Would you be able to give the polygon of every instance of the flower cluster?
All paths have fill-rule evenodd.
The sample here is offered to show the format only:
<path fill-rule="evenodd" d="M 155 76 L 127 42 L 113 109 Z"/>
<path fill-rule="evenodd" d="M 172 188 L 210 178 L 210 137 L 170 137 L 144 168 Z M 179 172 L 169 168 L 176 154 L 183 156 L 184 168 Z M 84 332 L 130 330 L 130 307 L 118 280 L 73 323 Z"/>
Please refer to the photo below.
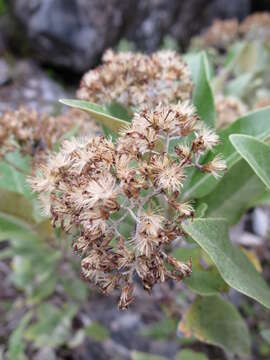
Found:
<path fill-rule="evenodd" d="M 218 137 L 213 130 L 206 128 L 202 125 L 194 107 L 187 102 L 172 105 L 158 106 L 152 110 L 144 110 L 135 114 L 130 125 L 122 131 L 116 143 L 103 137 L 75 139 L 63 142 L 60 152 L 51 156 L 36 177 L 31 179 L 32 188 L 38 192 L 45 209 L 50 215 L 53 225 L 60 225 L 65 231 L 73 236 L 73 250 L 81 255 L 81 267 L 83 277 L 92 282 L 103 292 L 107 294 L 117 288 L 121 288 L 119 308 L 124 309 L 133 301 L 134 279 L 139 278 L 145 289 L 150 292 L 154 285 L 170 279 L 180 281 L 192 272 L 192 264 L 179 262 L 167 252 L 171 244 L 180 240 L 185 235 L 181 227 L 181 223 L 194 215 L 192 204 L 181 200 L 182 191 L 187 174 L 187 169 L 191 167 L 210 173 L 217 177 L 225 168 L 225 162 L 218 156 L 208 163 L 202 164 L 199 157 L 218 143 Z"/>
<path fill-rule="evenodd" d="M 265 90 L 257 92 L 255 100 L 254 108 L 256 109 L 263 108 L 269 106 L 270 106 L 270 95 L 268 90 Z"/>
<path fill-rule="evenodd" d="M 240 25 L 239 29 L 240 33 L 246 37 L 247 39 L 252 40 L 256 39 L 267 42 L 269 45 L 270 39 L 270 13 L 268 12 L 262 12 L 260 13 L 255 13 L 247 17 Z"/>
<path fill-rule="evenodd" d="M 248 109 L 246 105 L 239 99 L 233 96 L 229 96 L 225 97 L 224 95 L 220 94 L 215 98 L 216 114 L 217 120 L 216 120 L 218 129 L 219 128 L 223 128 L 232 123 L 239 117 L 247 113 Z"/>
<path fill-rule="evenodd" d="M 270 13 L 266 12 L 258 12 L 246 17 L 240 24 L 237 19 L 220 20 L 220 19 L 215 20 L 211 26 L 200 36 L 194 38 L 192 42 L 194 47 L 200 47 L 198 48 L 209 47 L 215 47 L 223 49 L 231 45 L 231 43 L 240 38 L 243 38 L 249 40 L 257 40 L 269 43 L 270 39 Z"/>
<path fill-rule="evenodd" d="M 191 76 L 187 66 L 176 52 L 172 51 L 160 51 L 148 56 L 140 53 L 122 52 L 124 53 L 115 53 L 110 49 L 103 55 L 103 64 L 95 69 L 88 72 L 84 76 L 77 94 L 78 98 L 101 104 L 108 103 L 115 100 L 125 106 L 139 110 L 147 106 L 152 107 L 157 106 L 159 102 L 167 104 L 180 100 L 186 100 L 191 98 L 192 86 Z"/>
<path fill-rule="evenodd" d="M 222 20 L 218 19 L 213 22 L 213 23 L 211 27 L 205 32 L 201 38 L 203 41 L 203 45 L 208 47 L 209 46 L 215 46 L 223 48 L 229 45 L 237 38 L 239 29 L 239 24 L 237 19 Z"/>
<path fill-rule="evenodd" d="M 76 130 L 81 134 L 85 134 L 91 132 L 95 134 L 98 131 L 92 121 L 88 121 L 87 113 L 77 110 L 73 110 L 69 111 L 64 114 L 55 117 L 44 114 L 40 115 L 34 110 L 21 107 L 17 110 L 11 111 L 5 111 L 0 117 L 0 141 L 1 153 L 2 157 L 7 151 L 13 151 L 17 149 L 23 153 L 30 155 L 36 159 L 40 160 L 48 150 L 53 150 L 55 146 L 69 131 Z"/>

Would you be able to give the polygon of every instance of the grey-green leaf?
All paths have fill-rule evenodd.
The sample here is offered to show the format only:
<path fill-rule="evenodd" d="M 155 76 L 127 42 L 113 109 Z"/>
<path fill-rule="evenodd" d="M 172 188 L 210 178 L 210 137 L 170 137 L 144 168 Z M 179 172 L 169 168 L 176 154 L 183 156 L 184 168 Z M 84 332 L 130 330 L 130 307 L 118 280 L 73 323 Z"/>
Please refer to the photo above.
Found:
<path fill-rule="evenodd" d="M 110 114 L 109 110 L 97 104 L 92 103 L 84 100 L 61 99 L 60 102 L 66 105 L 83 110 L 89 113 L 96 121 L 110 129 L 112 131 L 116 133 L 118 133 L 122 128 L 126 126 L 128 122 L 115 117 L 111 115 Z"/>
<path fill-rule="evenodd" d="M 265 184 L 270 191 L 270 146 L 262 142 L 251 136 L 234 134 L 230 136 L 230 140 L 237 151 L 248 163 L 257 175 Z"/>
<path fill-rule="evenodd" d="M 14 192 L 5 190 L 0 188 L 0 194 L 1 198 L 0 207 L 0 240 L 11 238 L 12 239 L 36 239 L 38 234 L 34 229 L 35 225 L 35 221 L 33 218 L 33 210 L 31 202 L 21 194 Z"/>
<path fill-rule="evenodd" d="M 206 217 L 225 218 L 231 224 L 235 224 L 241 217 L 245 211 L 247 209 L 257 203 L 262 203 L 268 201 L 265 198 L 266 191 L 265 190 L 265 186 L 262 182 L 256 175 L 247 163 L 243 160 L 241 160 L 230 169 L 223 177 L 213 191 L 201 199 L 202 204 L 207 203 L 208 207 L 206 211 Z"/>
<path fill-rule="evenodd" d="M 176 356 L 175 360 L 208 360 L 207 356 L 200 352 L 200 353 L 189 349 L 185 349 L 180 351 L 176 354 Z"/>
<path fill-rule="evenodd" d="M 61 308 L 58 308 L 55 306 L 48 303 L 42 303 L 38 309 L 38 318 L 37 322 L 31 325 L 27 330 L 25 334 L 26 339 L 33 342 L 36 347 L 41 347 L 45 346 L 54 347 L 61 345 L 67 341 L 70 335 L 71 327 L 71 321 L 77 310 L 76 305 L 66 304 Z"/>
<path fill-rule="evenodd" d="M 97 341 L 104 341 L 110 337 L 110 334 L 107 328 L 102 325 L 96 321 L 95 321 L 88 325 L 84 328 L 85 334 L 94 340 Z"/>
<path fill-rule="evenodd" d="M 183 225 L 184 230 L 197 242 L 210 257 L 217 267 L 224 280 L 232 287 L 244 294 L 256 300 L 266 307 L 270 309 L 270 289 L 264 280 L 241 250 L 237 247 L 233 246 L 228 235 L 228 225 L 226 221 L 222 219 L 197 219 L 187 224 Z"/>
<path fill-rule="evenodd" d="M 185 282 L 190 289 L 196 293 L 203 296 L 209 296 L 216 295 L 222 292 L 227 292 L 229 287 L 228 286 L 221 277 L 216 268 L 206 269 L 197 269 L 195 268 L 193 272 L 189 278 L 185 279 Z"/>
<path fill-rule="evenodd" d="M 216 118 L 215 110 L 215 106 L 214 99 L 211 87 L 209 80 L 209 67 L 208 60 L 205 52 L 197 54 L 190 54 L 184 58 L 188 64 L 192 74 L 192 76 L 195 86 L 193 94 L 193 102 L 197 109 L 198 114 L 207 125 L 211 127 L 215 127 L 215 116 Z"/>
<path fill-rule="evenodd" d="M 250 338 L 248 329 L 243 319 L 235 307 L 229 302 L 218 296 L 213 296 L 211 297 L 205 297 L 197 298 L 184 315 L 178 329 L 188 336 L 192 334 L 200 340 L 204 342 L 216 345 L 221 347 L 230 353 L 244 355 L 250 354 Z"/>
<path fill-rule="evenodd" d="M 24 195 L 29 198 L 33 197 L 30 187 L 26 181 L 26 177 L 29 173 L 29 158 L 23 157 L 17 152 L 7 153 L 5 160 L 0 161 L 0 187 L 8 190 L 20 193 Z"/>
<path fill-rule="evenodd" d="M 134 360 L 164 360 L 166 359 L 162 356 L 155 355 L 147 353 L 140 352 L 136 351 L 132 351 L 131 354 L 131 359 Z"/>
<path fill-rule="evenodd" d="M 241 159 L 240 155 L 235 149 L 231 143 L 229 137 L 232 134 L 243 134 L 253 136 L 260 140 L 264 140 L 270 136 L 270 107 L 265 108 L 248 113 L 236 121 L 230 126 L 220 132 L 220 144 L 215 149 L 214 154 L 222 154 L 226 162 L 228 170 Z M 200 198 L 206 195 L 215 188 L 215 187 L 220 180 L 215 179 L 211 174 L 205 174 L 198 172 L 196 172 L 191 181 L 184 195 L 184 199 L 194 198 L 195 197 Z"/>
<path fill-rule="evenodd" d="M 32 317 L 32 312 L 28 312 L 21 320 L 14 331 L 11 335 L 9 339 L 8 348 L 7 359 L 10 360 L 22 360 L 27 359 L 24 353 L 25 344 L 23 339 L 25 330 Z"/>
<path fill-rule="evenodd" d="M 261 335 L 266 342 L 270 345 L 270 329 L 265 329 L 261 331 Z"/>

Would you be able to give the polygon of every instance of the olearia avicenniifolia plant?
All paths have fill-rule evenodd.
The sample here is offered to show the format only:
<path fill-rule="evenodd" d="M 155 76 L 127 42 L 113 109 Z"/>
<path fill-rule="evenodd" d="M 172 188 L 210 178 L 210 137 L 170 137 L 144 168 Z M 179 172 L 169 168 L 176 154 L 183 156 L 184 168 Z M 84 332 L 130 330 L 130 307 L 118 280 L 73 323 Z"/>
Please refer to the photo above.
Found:
<path fill-rule="evenodd" d="M 242 337 L 237 335 L 237 345 L 231 350 L 236 353 L 245 352 L 249 348 L 248 330 L 234 306 L 220 297 L 220 293 L 227 292 L 230 286 L 269 307 L 269 288 L 238 246 L 232 246 L 228 234 L 228 226 L 237 222 L 245 210 L 265 196 L 267 180 L 248 157 L 255 148 L 266 154 L 259 159 L 267 159 L 267 146 L 263 141 L 270 135 L 269 108 L 246 114 L 245 104 L 226 88 L 228 77 L 238 55 L 236 55 L 219 79 L 225 95 L 213 96 L 215 87 L 212 69 L 205 53 L 186 55 L 187 66 L 179 55 L 172 51 L 163 51 L 149 56 L 131 53 L 119 54 L 110 51 L 105 54 L 104 64 L 84 75 L 78 94 L 80 100 L 63 100 L 66 104 L 86 110 L 104 127 L 106 137 L 92 137 L 79 120 L 79 138 L 64 141 L 58 149 L 49 133 L 45 152 L 50 154 L 46 161 L 44 152 L 34 164 L 40 168 L 37 175 L 30 180 L 43 205 L 45 215 L 51 219 L 53 225 L 61 227 L 73 241 L 73 250 L 81 256 L 81 270 L 83 277 L 95 284 L 103 293 L 109 293 L 118 288 L 122 289 L 118 307 L 125 309 L 132 302 L 136 293 L 134 286 L 138 278 L 146 290 L 150 292 L 154 285 L 168 280 L 181 281 L 196 293 L 207 297 L 199 297 L 185 312 L 180 331 L 196 334 L 196 325 L 202 330 L 216 322 L 216 317 L 206 326 L 201 326 L 200 319 L 205 319 L 205 313 L 227 313 L 223 323 L 225 335 L 235 334 L 235 323 L 240 324 Z M 37 152 L 29 152 L 36 143 L 36 137 L 32 135 L 17 139 L 16 127 L 12 126 L 5 148 L 11 143 L 19 144 L 21 151 L 35 157 Z M 208 342 L 220 345 L 231 351 L 225 336 L 216 340 L 214 331 L 214 339 L 208 333 L 204 335 Z M 242 158 L 244 142 L 253 143 L 246 147 Z M 214 127 L 220 128 L 217 137 Z M 225 160 L 228 169 L 222 177 L 225 167 Z M 4 130 L 7 122 L 1 122 Z M 192 254 L 193 264 L 188 260 Z M 231 316 L 232 321 L 227 321 L 227 317 Z M 201 266 L 200 258 L 206 267 Z"/>
<path fill-rule="evenodd" d="M 179 281 L 190 274 L 192 269 L 191 261 L 187 264 L 178 261 L 166 251 L 171 244 L 180 240 L 185 234 L 181 227 L 182 222 L 193 216 L 194 212 L 191 202 L 183 202 L 179 199 L 188 168 L 194 168 L 218 176 L 226 167 L 224 161 L 218 156 L 208 163 L 201 164 L 199 160 L 201 155 L 215 146 L 218 142 L 218 137 L 215 132 L 204 127 L 196 113 L 195 108 L 186 101 L 175 105 L 159 106 L 150 110 L 144 110 L 135 114 L 130 125 L 122 131 L 116 143 L 102 137 L 78 139 L 64 142 L 59 153 L 50 157 L 48 162 L 42 169 L 42 176 L 32 180 L 32 186 L 40 194 L 45 208 L 47 208 L 54 225 L 59 223 L 66 232 L 74 233 L 73 249 L 82 255 L 81 267 L 83 276 L 96 284 L 98 288 L 107 294 L 119 286 L 122 290 L 119 307 L 126 309 L 133 299 L 134 276 L 137 274 L 146 290 L 150 291 L 155 284 L 170 279 Z M 173 152 L 169 152 L 171 141 L 182 138 L 191 140 L 176 145 Z M 126 234 L 121 233 L 121 225 L 129 216 L 131 225 Z"/>

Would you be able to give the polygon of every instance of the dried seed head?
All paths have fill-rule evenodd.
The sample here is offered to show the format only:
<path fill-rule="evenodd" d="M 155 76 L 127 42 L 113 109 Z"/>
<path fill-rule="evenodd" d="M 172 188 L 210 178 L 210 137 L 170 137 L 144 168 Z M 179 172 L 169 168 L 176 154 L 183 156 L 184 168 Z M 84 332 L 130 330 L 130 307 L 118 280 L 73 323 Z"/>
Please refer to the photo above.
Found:
<path fill-rule="evenodd" d="M 213 129 L 210 129 L 204 126 L 199 126 L 197 131 L 195 133 L 195 138 L 192 143 L 192 148 L 194 152 L 198 153 L 202 153 L 206 151 L 207 150 L 212 150 L 219 142 L 219 138 L 218 136 Z"/>
<path fill-rule="evenodd" d="M 222 175 L 220 174 L 226 170 L 226 164 L 224 160 L 222 159 L 220 155 L 217 155 L 213 160 L 206 164 L 202 165 L 202 171 L 211 173 L 215 178 L 218 178 Z"/>
<path fill-rule="evenodd" d="M 217 120 L 217 127 L 220 128 L 226 127 L 228 125 L 232 123 L 239 117 L 245 114 L 248 110 L 246 105 L 239 99 L 235 97 L 231 96 L 226 97 L 220 94 L 216 97 L 215 101 Z"/>
<path fill-rule="evenodd" d="M 252 40 L 257 39 L 255 40 L 266 41 L 268 44 L 270 40 L 270 16 L 269 12 L 259 12 L 248 16 L 245 19 L 241 24 L 240 27 L 240 33 L 245 36 L 248 40 Z"/>
<path fill-rule="evenodd" d="M 190 202 L 180 202 L 178 196 L 181 192 L 186 178 L 186 168 L 191 167 L 210 172 L 215 176 L 224 169 L 224 164 L 218 157 L 208 164 L 199 164 L 199 155 L 212 148 L 218 141 L 216 133 L 197 124 L 200 120 L 193 106 L 185 102 L 173 105 L 159 106 L 151 110 L 143 110 L 135 114 L 129 127 L 123 131 L 115 144 L 110 140 L 100 137 L 92 139 L 72 139 L 63 143 L 59 153 L 50 156 L 46 165 L 41 166 L 39 176 L 31 181 L 32 186 L 40 195 L 47 211 L 49 207 L 53 225 L 59 225 L 74 236 L 73 249 L 82 256 L 82 275 L 88 280 L 95 283 L 102 292 L 109 293 L 117 288 L 123 289 L 118 307 L 124 310 L 133 300 L 134 275 L 137 274 L 146 290 L 150 292 L 153 286 L 168 279 L 179 281 L 191 273 L 191 263 L 187 264 L 180 263 L 166 252 L 172 242 L 182 236 L 181 224 L 185 219 L 192 218 L 194 212 Z M 171 149 L 171 142 L 181 139 L 181 143 Z M 189 146 L 185 140 L 187 135 L 194 139 Z M 109 74 L 105 81 L 110 81 Z"/>
<path fill-rule="evenodd" d="M 27 154 L 31 156 L 35 163 L 40 163 L 46 156 L 48 151 L 54 150 L 56 146 L 64 135 L 76 128 L 81 135 L 90 133 L 97 134 L 98 128 L 89 118 L 87 114 L 79 110 L 72 110 L 68 111 L 64 114 L 55 117 L 44 114 L 40 115 L 34 110 L 21 107 L 17 110 L 13 111 L 7 111 L 0 115 L 0 140 L 1 152 L 13 151 L 18 148 L 24 155 Z"/>
<path fill-rule="evenodd" d="M 187 66 L 176 52 L 170 51 L 160 51 L 151 55 L 146 55 L 138 53 L 115 53 L 110 49 L 103 55 L 103 65 L 85 74 L 82 80 L 80 88 L 78 92 L 78 98 L 102 104 L 107 103 L 112 101 L 116 101 L 126 106 L 137 109 L 142 109 L 147 106 L 152 107 L 156 106 L 160 102 L 167 104 L 175 102 L 175 100 L 191 99 L 192 85 L 191 77 Z"/>
<path fill-rule="evenodd" d="M 204 47 L 214 46 L 224 48 L 231 44 L 237 38 L 239 29 L 239 24 L 237 19 L 232 19 L 224 20 L 216 19 L 213 23 L 201 37 L 202 42 Z"/>

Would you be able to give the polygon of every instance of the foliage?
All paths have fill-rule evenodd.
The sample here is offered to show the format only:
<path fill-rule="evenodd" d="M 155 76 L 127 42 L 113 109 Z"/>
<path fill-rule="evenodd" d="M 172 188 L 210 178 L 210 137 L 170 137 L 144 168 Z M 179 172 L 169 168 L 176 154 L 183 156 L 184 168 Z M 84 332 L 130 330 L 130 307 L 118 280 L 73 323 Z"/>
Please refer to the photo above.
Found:
<path fill-rule="evenodd" d="M 172 250 L 177 261 L 186 262 L 191 258 L 193 263 L 193 273 L 183 281 L 193 296 L 184 301 L 186 309 L 178 328 L 186 337 L 194 337 L 201 341 L 218 346 L 230 353 L 245 356 L 251 352 L 251 343 L 249 331 L 241 315 L 231 301 L 228 292 L 232 288 L 270 309 L 270 289 L 263 277 L 255 268 L 245 252 L 236 244 L 232 244 L 229 234 L 229 227 L 238 222 L 246 210 L 257 204 L 269 204 L 270 172 L 269 164 L 270 108 L 261 104 L 270 105 L 269 88 L 269 46 L 262 41 L 248 41 L 244 38 L 226 47 L 225 54 L 216 52 L 213 63 L 210 50 L 189 53 L 185 56 L 194 84 L 192 101 L 205 125 L 218 128 L 220 142 L 216 149 L 211 149 L 199 159 L 198 166 L 210 161 L 220 152 L 227 163 L 227 171 L 223 176 L 215 177 L 208 173 L 202 173 L 193 169 L 187 172 L 186 184 L 179 194 L 178 201 L 194 200 L 194 219 L 183 223 L 181 227 L 184 232 L 181 247 Z M 23 292 L 24 313 L 9 339 L 8 359 L 25 359 L 25 351 L 30 344 L 35 349 L 47 347 L 54 349 L 72 342 L 72 322 L 88 297 L 89 289 L 79 278 L 79 266 L 69 249 L 70 238 L 61 232 L 53 229 L 47 217 L 41 216 L 37 199 L 32 193 L 26 179 L 31 173 L 31 158 L 14 151 L 7 154 L 0 163 L 0 238 L 7 250 L 1 257 L 1 261 L 10 261 L 12 268 L 11 282 L 17 290 Z M 87 111 L 103 128 L 106 136 L 116 142 L 121 130 L 127 127 L 136 108 L 129 109 L 120 103 L 93 104 L 85 100 L 65 100 L 61 103 Z M 226 97 L 232 96 L 245 103 L 248 112 L 235 117 L 226 128 L 219 128 L 219 112 L 215 104 L 218 93 Z M 167 314 L 164 319 L 143 330 L 142 335 L 160 339 L 174 336 L 178 318 Z M 110 335 L 107 329 L 97 322 L 93 322 L 78 329 L 79 343 L 86 335 L 97 341 L 105 341 Z M 177 359 L 206 359 L 205 355 L 185 349 L 177 353 Z M 162 359 L 162 357 L 133 351 L 131 355 L 132 359 Z M 130 228 L 130 216 L 118 227 L 124 235 Z M 184 145 L 176 138 L 168 149 L 171 156 L 175 145 Z M 263 329 L 260 335 L 269 343 L 269 329 Z M 18 305 L 14 303 L 9 313 Z"/>
<path fill-rule="evenodd" d="M 245 355 L 249 353 L 250 345 L 250 341 L 248 329 L 245 323 L 238 312 L 232 304 L 217 296 L 207 297 L 197 298 L 184 315 L 183 320 L 180 322 L 179 327 L 180 331 L 190 336 L 191 334 L 197 337 L 201 340 L 209 343 L 219 345 L 225 348 L 228 352 Z"/>

